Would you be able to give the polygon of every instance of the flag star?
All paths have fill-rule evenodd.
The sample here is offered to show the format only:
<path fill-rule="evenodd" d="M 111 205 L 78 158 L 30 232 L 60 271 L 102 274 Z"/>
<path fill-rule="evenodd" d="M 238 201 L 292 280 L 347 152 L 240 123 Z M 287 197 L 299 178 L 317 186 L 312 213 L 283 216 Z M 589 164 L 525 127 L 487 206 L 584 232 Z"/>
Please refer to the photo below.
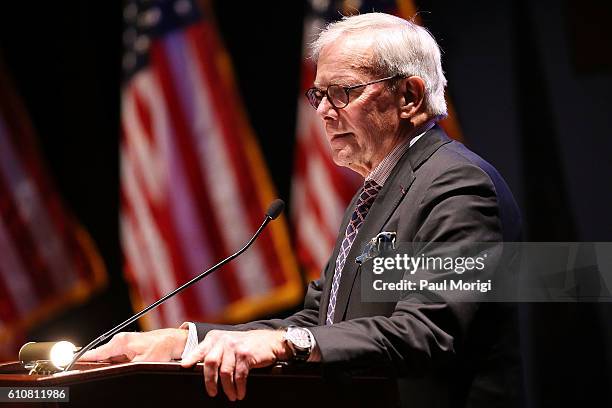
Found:
<path fill-rule="evenodd" d="M 329 0 L 311 0 L 310 3 L 314 10 L 318 12 L 323 12 L 327 10 L 330 4 Z"/>
<path fill-rule="evenodd" d="M 178 0 L 174 5 L 174 9 L 176 13 L 180 16 L 186 15 L 187 14 L 191 11 L 192 7 L 192 6 L 189 0 Z"/>
<path fill-rule="evenodd" d="M 133 28 L 129 28 L 124 31 L 123 36 L 124 45 L 127 47 L 131 47 L 135 40 L 136 40 L 137 34 L 136 30 Z"/>
<path fill-rule="evenodd" d="M 125 20 L 129 20 L 127 21 L 133 20 L 136 18 L 138 10 L 136 3 L 129 3 L 124 9 L 123 15 Z"/>
<path fill-rule="evenodd" d="M 132 52 L 127 52 L 123 58 L 122 65 L 125 70 L 129 70 L 133 68 L 136 64 L 136 55 Z"/>
<path fill-rule="evenodd" d="M 148 37 L 144 35 L 140 35 L 142 36 L 139 36 L 134 45 L 134 49 L 139 53 L 143 53 L 147 51 L 149 47 L 150 43 L 150 41 Z"/>
<path fill-rule="evenodd" d="M 138 21 L 138 25 L 142 27 L 151 27 L 157 24 L 161 18 L 161 11 L 157 8 L 151 8 L 141 15 Z"/>

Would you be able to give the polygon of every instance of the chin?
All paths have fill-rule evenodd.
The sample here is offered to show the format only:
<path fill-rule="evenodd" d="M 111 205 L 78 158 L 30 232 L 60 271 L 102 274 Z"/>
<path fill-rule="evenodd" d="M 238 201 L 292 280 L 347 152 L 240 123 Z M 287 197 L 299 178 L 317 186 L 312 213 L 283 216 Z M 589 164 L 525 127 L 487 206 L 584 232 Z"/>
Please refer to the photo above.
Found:
<path fill-rule="evenodd" d="M 352 154 L 343 149 L 339 150 L 333 151 L 332 155 L 332 159 L 335 164 L 339 166 L 348 167 L 352 161 Z"/>

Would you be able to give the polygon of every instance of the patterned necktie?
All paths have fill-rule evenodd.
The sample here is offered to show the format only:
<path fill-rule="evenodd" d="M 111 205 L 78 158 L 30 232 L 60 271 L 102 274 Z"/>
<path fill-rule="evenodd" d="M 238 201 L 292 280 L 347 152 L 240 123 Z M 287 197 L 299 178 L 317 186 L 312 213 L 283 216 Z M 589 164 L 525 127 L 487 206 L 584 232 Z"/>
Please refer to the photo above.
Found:
<path fill-rule="evenodd" d="M 357 234 L 359 229 L 363 223 L 366 216 L 377 195 L 381 188 L 378 184 L 371 180 L 367 180 L 359 197 L 356 207 L 346 228 L 345 235 L 340 248 L 336 262 L 326 319 L 326 324 L 331 325 L 333 321 L 337 297 L 341 275 L 349 252 Z"/>

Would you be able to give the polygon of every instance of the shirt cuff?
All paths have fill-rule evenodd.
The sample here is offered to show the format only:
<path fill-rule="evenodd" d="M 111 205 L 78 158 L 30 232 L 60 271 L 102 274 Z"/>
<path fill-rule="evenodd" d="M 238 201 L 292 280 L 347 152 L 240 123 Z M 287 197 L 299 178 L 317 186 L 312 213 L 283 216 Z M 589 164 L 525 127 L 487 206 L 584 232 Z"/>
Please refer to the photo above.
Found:
<path fill-rule="evenodd" d="M 193 322 L 185 322 L 178 328 L 183 329 L 188 329 L 188 335 L 184 350 L 181 356 L 181 360 L 185 358 L 189 354 L 197 347 L 199 343 L 196 326 Z"/>
<path fill-rule="evenodd" d="M 311 352 L 307 361 L 308 362 L 318 362 L 322 359 L 321 358 L 320 350 L 317 344 L 316 340 L 314 336 L 310 330 L 306 328 L 303 329 L 308 332 L 310 339 L 312 345 Z"/>

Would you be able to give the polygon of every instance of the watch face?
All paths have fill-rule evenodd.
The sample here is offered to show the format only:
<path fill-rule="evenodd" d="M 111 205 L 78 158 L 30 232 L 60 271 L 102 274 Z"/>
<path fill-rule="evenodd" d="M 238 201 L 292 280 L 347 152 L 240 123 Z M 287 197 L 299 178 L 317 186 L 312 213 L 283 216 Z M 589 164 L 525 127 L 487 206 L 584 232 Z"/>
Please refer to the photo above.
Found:
<path fill-rule="evenodd" d="M 295 347 L 302 349 L 310 349 L 311 345 L 310 335 L 305 329 L 299 328 L 289 328 L 287 334 L 288 340 L 292 342 Z"/>

